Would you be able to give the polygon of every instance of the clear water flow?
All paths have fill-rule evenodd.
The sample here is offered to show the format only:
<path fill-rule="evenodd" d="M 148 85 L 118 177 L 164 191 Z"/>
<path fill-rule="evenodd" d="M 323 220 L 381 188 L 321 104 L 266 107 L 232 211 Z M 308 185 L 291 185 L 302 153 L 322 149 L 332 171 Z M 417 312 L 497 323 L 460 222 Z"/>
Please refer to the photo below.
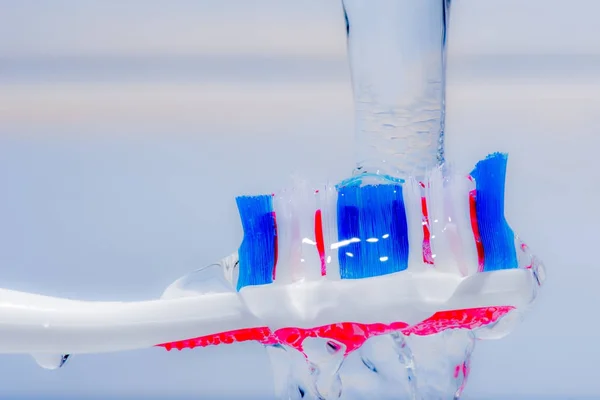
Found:
<path fill-rule="evenodd" d="M 426 170 L 444 162 L 444 133 L 447 26 L 451 0 L 342 0 L 347 23 L 348 49 L 353 85 L 356 125 L 356 173 L 380 173 L 405 177 L 409 175 L 422 176 Z"/>

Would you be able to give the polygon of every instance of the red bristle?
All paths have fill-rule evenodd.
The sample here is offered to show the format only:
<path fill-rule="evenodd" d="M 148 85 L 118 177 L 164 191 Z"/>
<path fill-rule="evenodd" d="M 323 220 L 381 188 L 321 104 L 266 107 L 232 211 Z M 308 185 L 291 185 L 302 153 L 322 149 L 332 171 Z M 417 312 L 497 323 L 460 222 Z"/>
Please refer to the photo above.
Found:
<path fill-rule="evenodd" d="M 272 274 L 272 279 L 275 280 L 276 278 L 276 271 L 278 260 L 278 228 L 277 224 L 276 213 L 273 211 L 272 213 L 274 225 L 275 234 L 274 243 L 274 260 Z"/>
<path fill-rule="evenodd" d="M 423 196 L 421 199 L 422 216 L 423 228 L 423 242 L 422 246 L 423 252 L 423 261 L 428 264 L 433 265 L 434 261 L 431 248 L 431 244 L 429 223 L 427 202 L 426 197 Z"/>
<path fill-rule="evenodd" d="M 326 276 L 326 270 L 325 249 L 323 228 L 322 217 L 322 212 L 319 208 L 315 213 L 315 237 L 317 250 L 319 254 L 321 265 L 321 276 Z"/>
<path fill-rule="evenodd" d="M 484 268 L 484 250 L 482 241 L 480 235 L 478 225 L 477 215 L 476 210 L 476 190 L 471 190 L 469 193 L 470 217 L 472 230 L 476 244 L 477 253 L 478 257 L 478 272 L 483 272 Z"/>

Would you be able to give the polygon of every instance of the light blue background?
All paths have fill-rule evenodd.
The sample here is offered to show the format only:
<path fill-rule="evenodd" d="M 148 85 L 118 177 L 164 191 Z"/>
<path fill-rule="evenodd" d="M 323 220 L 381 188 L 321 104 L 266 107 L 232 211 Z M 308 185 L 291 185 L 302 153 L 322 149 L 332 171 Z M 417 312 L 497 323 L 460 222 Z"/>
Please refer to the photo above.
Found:
<path fill-rule="evenodd" d="M 234 251 L 240 237 L 234 195 L 276 191 L 296 173 L 317 182 L 345 178 L 352 166 L 352 105 L 341 8 L 337 0 L 106 1 L 60 0 L 49 2 L 0 0 L 0 284 L 9 288 L 77 298 L 130 300 L 156 298 L 173 279 Z M 452 11 L 448 103 L 448 159 L 467 172 L 478 159 L 495 150 L 510 152 L 506 215 L 513 226 L 548 266 L 549 280 L 534 311 L 517 331 L 503 341 L 479 343 L 467 392 L 471 399 L 546 396 L 567 399 L 581 396 L 600 397 L 597 307 L 600 279 L 595 258 L 596 234 L 599 225 L 598 116 L 600 109 L 600 28 L 596 21 L 600 4 L 593 0 L 563 2 L 542 0 L 456 0 Z M 51 372 L 40 369 L 29 356 L 0 356 L 0 398 L 270 398 L 271 376 L 265 354 L 258 344 L 238 344 L 177 353 L 154 349 L 122 353 L 74 357 L 63 370 Z"/>

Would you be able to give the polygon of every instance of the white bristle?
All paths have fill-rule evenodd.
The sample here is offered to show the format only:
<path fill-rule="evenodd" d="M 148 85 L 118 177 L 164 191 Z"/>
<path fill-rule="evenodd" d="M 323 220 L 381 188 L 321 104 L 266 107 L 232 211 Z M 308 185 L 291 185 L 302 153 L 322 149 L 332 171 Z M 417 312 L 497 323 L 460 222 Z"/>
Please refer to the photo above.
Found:
<path fill-rule="evenodd" d="M 299 228 L 301 247 L 301 272 L 299 278 L 294 274 L 294 281 L 301 279 L 310 280 L 321 279 L 321 264 L 319 254 L 317 248 L 315 234 L 315 215 L 317 207 L 317 196 L 314 190 L 308 186 L 306 182 L 299 182 L 296 187 L 297 191 L 295 198 L 296 206 L 300 223 Z"/>
<path fill-rule="evenodd" d="M 285 284 L 293 282 L 293 275 L 292 271 L 300 267 L 293 263 L 299 258 L 300 250 L 296 239 L 299 235 L 294 233 L 298 225 L 297 214 L 293 209 L 293 205 L 292 201 L 294 193 L 287 189 L 281 191 L 274 196 L 273 204 L 278 231 L 277 232 L 277 243 L 278 259 L 276 269 L 275 284 Z"/>
<path fill-rule="evenodd" d="M 450 245 L 459 268 L 463 276 L 475 274 L 478 270 L 478 261 L 477 248 L 471 224 L 469 196 L 470 191 L 474 189 L 476 184 L 463 175 L 451 175 L 446 187 L 447 213 L 452 219 L 451 229 L 454 234 L 449 236 L 451 239 Z"/>
<path fill-rule="evenodd" d="M 276 277 L 275 282 L 282 284 L 301 281 L 318 279 L 321 275 L 321 263 L 316 244 L 315 231 L 315 213 L 317 209 L 317 196 L 315 192 L 304 180 L 294 179 L 293 185 L 276 194 L 274 200 L 274 209 L 277 223 L 278 259 L 276 267 Z"/>
<path fill-rule="evenodd" d="M 337 214 L 337 189 L 332 185 L 327 185 L 324 189 L 319 192 L 320 196 L 320 202 L 322 214 L 324 241 L 326 268 L 326 278 L 332 280 L 337 280 L 341 279 L 340 274 L 340 269 L 338 255 L 338 247 L 335 245 L 338 241 Z"/>
<path fill-rule="evenodd" d="M 423 232 L 421 202 L 421 188 L 418 182 L 413 178 L 409 178 L 403 185 L 403 196 L 407 221 L 407 227 L 409 243 L 408 271 L 419 272 L 425 270 L 427 267 L 423 261 Z"/>
<path fill-rule="evenodd" d="M 450 245 L 453 225 L 451 221 L 452 217 L 447 213 L 446 206 L 446 197 L 445 180 L 442 168 L 440 167 L 435 169 L 431 172 L 425 185 L 425 190 L 428 209 L 431 236 L 430 237 L 431 249 L 434 260 L 435 269 L 441 272 L 461 274 Z"/>

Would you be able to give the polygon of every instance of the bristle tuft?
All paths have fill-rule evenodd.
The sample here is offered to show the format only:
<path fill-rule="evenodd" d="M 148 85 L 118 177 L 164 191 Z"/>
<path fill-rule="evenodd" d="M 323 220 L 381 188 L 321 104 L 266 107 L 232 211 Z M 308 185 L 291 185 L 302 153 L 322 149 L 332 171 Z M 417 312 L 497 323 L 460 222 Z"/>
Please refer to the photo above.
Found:
<path fill-rule="evenodd" d="M 339 248 L 340 275 L 342 279 L 357 279 L 378 276 L 401 271 L 407 269 L 409 248 L 406 216 L 401 185 L 392 184 L 383 185 L 347 186 L 339 189 L 337 206 L 338 230 L 338 240 L 343 247 Z"/>
<path fill-rule="evenodd" d="M 275 266 L 276 244 L 276 226 L 271 195 L 260 195 L 258 196 L 243 196 L 236 198 L 236 200 L 242 223 L 244 238 L 238 252 L 239 256 L 239 277 L 237 285 L 238 290 L 246 286 L 273 283 L 273 273 Z"/>
<path fill-rule="evenodd" d="M 476 185 L 475 204 L 478 228 L 484 254 L 483 267 L 484 271 L 518 268 L 514 237 L 514 233 L 506 221 L 504 214 L 504 198 L 507 158 L 507 154 L 501 153 L 493 153 L 477 164 L 471 175 L 475 180 Z"/>

